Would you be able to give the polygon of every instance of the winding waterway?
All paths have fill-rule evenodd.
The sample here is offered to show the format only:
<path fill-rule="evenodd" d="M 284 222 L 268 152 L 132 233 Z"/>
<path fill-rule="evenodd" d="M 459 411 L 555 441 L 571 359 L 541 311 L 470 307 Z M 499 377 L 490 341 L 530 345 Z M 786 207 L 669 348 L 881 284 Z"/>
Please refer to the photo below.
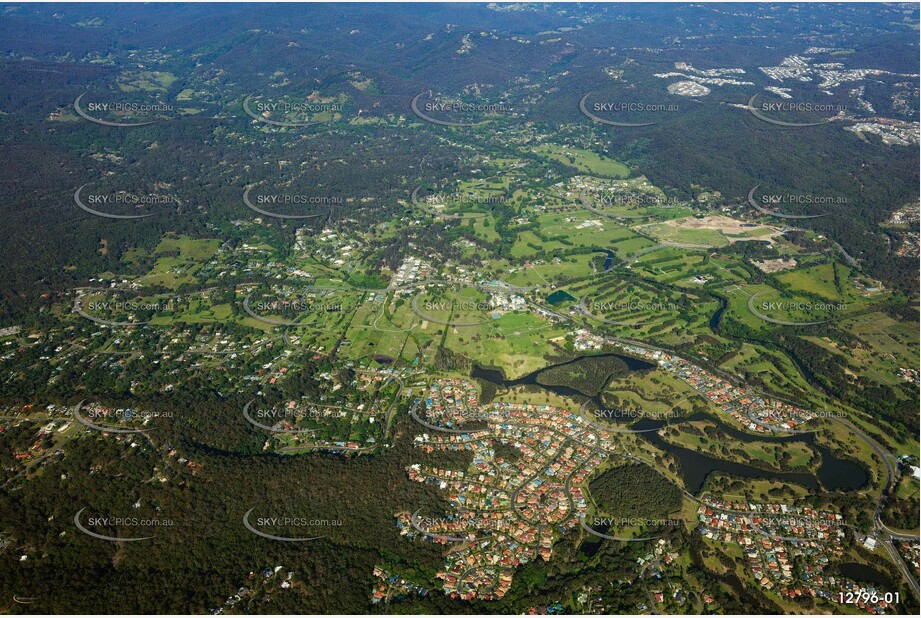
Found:
<path fill-rule="evenodd" d="M 762 469 L 751 465 L 724 460 L 671 444 L 654 432 L 642 433 L 642 437 L 658 448 L 673 455 L 679 462 L 682 477 L 689 492 L 696 495 L 700 492 L 710 474 L 721 472 L 737 477 L 772 480 L 797 484 L 815 492 L 821 487 L 834 491 L 854 491 L 867 485 L 869 478 L 866 469 L 858 463 L 848 460 L 835 458 L 828 449 L 816 443 L 816 434 L 778 435 L 757 435 L 748 434 L 718 421 L 714 421 L 720 430 L 743 443 L 754 441 L 777 443 L 798 441 L 805 443 L 820 454 L 821 463 L 815 474 L 802 472 L 782 472 Z M 650 419 L 644 419 L 631 426 L 632 429 L 652 429 L 661 427 L 666 423 Z M 695 415 L 685 420 L 713 419 L 704 415 Z"/>
<path fill-rule="evenodd" d="M 640 434 L 658 448 L 673 455 L 679 463 L 683 480 L 689 492 L 698 494 L 711 474 L 720 472 L 743 478 L 774 480 L 800 485 L 812 491 L 822 488 L 833 491 L 853 491 L 865 487 L 870 480 L 865 466 L 850 460 L 835 458 L 829 449 L 817 443 L 815 434 L 808 433 L 792 435 L 755 435 L 744 432 L 708 415 L 696 414 L 681 420 L 710 420 L 728 435 L 744 444 L 753 441 L 776 443 L 799 441 L 806 444 L 820 455 L 821 463 L 815 472 L 780 472 L 722 459 L 668 443 L 653 431 Z M 474 366 L 470 376 L 506 388 L 521 386 L 535 386 L 561 396 L 580 401 L 587 399 L 598 408 L 605 407 L 598 396 L 589 395 L 569 386 L 539 384 L 538 375 L 549 369 L 565 366 L 593 356 L 583 355 L 565 362 L 546 366 L 519 378 L 508 380 L 501 371 Z M 620 354 L 594 355 L 595 358 L 616 358 L 624 362 L 629 371 L 643 371 L 655 368 L 652 363 Z M 635 430 L 656 429 L 665 425 L 663 420 L 644 419 L 630 426 Z"/>

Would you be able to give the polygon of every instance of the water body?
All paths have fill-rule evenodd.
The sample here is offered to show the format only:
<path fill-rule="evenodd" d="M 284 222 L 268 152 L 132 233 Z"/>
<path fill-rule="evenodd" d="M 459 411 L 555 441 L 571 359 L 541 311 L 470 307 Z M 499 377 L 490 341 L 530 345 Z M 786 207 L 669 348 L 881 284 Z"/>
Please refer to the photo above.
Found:
<path fill-rule="evenodd" d="M 688 490 L 695 495 L 699 493 L 709 475 L 715 472 L 722 472 L 743 478 L 772 479 L 799 485 L 813 491 L 821 487 L 833 491 L 852 491 L 865 487 L 870 479 L 865 467 L 853 461 L 835 458 L 828 449 L 817 444 L 815 434 L 777 435 L 754 435 L 746 433 L 704 414 L 695 414 L 683 420 L 708 420 L 715 423 L 726 434 L 743 443 L 755 440 L 767 442 L 803 442 L 818 452 L 821 458 L 821 463 L 815 474 L 806 472 L 782 472 L 766 470 L 753 466 L 721 459 L 670 444 L 653 432 L 640 434 L 656 446 L 676 457 L 679 462 L 683 479 Z M 544 367 L 515 380 L 507 380 L 501 371 L 474 366 L 470 376 L 507 388 L 524 385 L 538 387 L 561 396 L 579 400 L 588 399 L 597 409 L 605 407 L 598 396 L 590 396 L 568 386 L 551 386 L 539 384 L 537 378 L 540 373 L 552 367 L 566 366 L 591 355 L 583 355 L 569 361 Z M 615 357 L 623 361 L 629 371 L 640 371 L 652 369 L 656 366 L 646 361 L 618 354 L 603 354 L 602 358 Z M 632 425 L 632 429 L 653 429 L 665 425 L 662 420 L 644 419 Z"/>
<path fill-rule="evenodd" d="M 860 464 L 854 461 L 835 458 L 828 449 L 816 443 L 816 434 L 776 435 L 755 438 L 733 427 L 718 422 L 719 428 L 733 437 L 743 441 L 755 439 L 761 441 L 773 443 L 794 442 L 803 442 L 819 453 L 822 461 L 817 471 L 818 479 L 826 489 L 848 491 L 861 489 L 869 482 L 869 476 L 867 470 Z"/>
<path fill-rule="evenodd" d="M 642 437 L 661 449 L 673 455 L 679 462 L 682 477 L 689 492 L 696 495 L 700 492 L 710 474 L 720 472 L 743 478 L 775 480 L 799 485 L 813 491 L 823 487 L 829 490 L 856 490 L 866 485 L 869 477 L 865 468 L 854 462 L 834 458 L 828 450 L 816 444 L 814 434 L 807 434 L 776 436 L 756 436 L 748 434 L 717 421 L 720 429 L 739 441 L 789 442 L 794 441 L 804 442 L 820 454 L 822 462 L 816 474 L 801 472 L 781 472 L 764 470 L 757 467 L 716 458 L 699 452 L 670 444 L 654 432 L 643 433 Z M 650 419 L 643 419 L 631 427 L 635 429 L 651 429 L 663 426 L 663 422 Z"/>
<path fill-rule="evenodd" d="M 852 562 L 838 565 L 835 570 L 841 575 L 859 582 L 869 583 L 887 589 L 896 590 L 891 581 L 886 575 L 870 565 Z"/>
<path fill-rule="evenodd" d="M 605 539 L 598 537 L 588 537 L 593 540 L 586 540 L 581 543 L 579 547 L 579 552 L 586 557 L 594 557 L 600 549 Z M 606 534 L 610 527 L 607 523 L 602 525 L 592 526 L 592 528 L 602 534 Z"/>
<path fill-rule="evenodd" d="M 720 298 L 720 306 L 719 308 L 710 319 L 709 324 L 710 329 L 715 332 L 719 324 L 721 318 L 728 306 L 726 299 Z"/>
<path fill-rule="evenodd" d="M 562 367 L 579 361 L 586 358 L 617 358 L 624 362 L 629 371 L 640 371 L 652 369 L 656 366 L 646 361 L 618 354 L 603 354 L 599 355 L 583 355 L 569 361 L 544 367 L 515 380 L 507 380 L 501 370 L 487 369 L 474 364 L 471 377 L 484 380 L 493 384 L 507 388 L 518 386 L 535 386 L 561 396 L 579 400 L 588 398 L 599 407 L 603 407 L 600 397 L 585 393 L 571 387 L 559 385 L 555 386 L 540 384 L 537 379 L 539 374 L 551 368 Z"/>
<path fill-rule="evenodd" d="M 562 290 L 558 290 L 547 296 L 547 301 L 551 306 L 555 306 L 564 302 L 573 301 L 576 299 L 568 293 Z"/>
<path fill-rule="evenodd" d="M 609 250 L 605 250 L 606 258 L 602 268 L 603 272 L 607 272 L 613 267 L 614 257 L 614 253 Z"/>

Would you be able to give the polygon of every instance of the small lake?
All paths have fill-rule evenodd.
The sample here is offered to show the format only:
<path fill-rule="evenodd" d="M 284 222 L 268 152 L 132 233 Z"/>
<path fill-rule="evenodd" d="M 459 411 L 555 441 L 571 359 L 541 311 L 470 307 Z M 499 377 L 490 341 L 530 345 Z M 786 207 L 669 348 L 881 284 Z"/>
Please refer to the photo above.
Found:
<path fill-rule="evenodd" d="M 598 537 L 588 537 L 590 538 L 583 541 L 578 548 L 580 553 L 586 557 L 594 557 L 600 549 L 605 539 Z M 609 530 L 610 526 L 607 524 L 604 524 L 592 527 L 601 534 L 606 534 Z"/>
<path fill-rule="evenodd" d="M 850 562 L 837 565 L 834 570 L 841 575 L 859 582 L 869 583 L 878 586 L 887 588 L 891 587 L 893 582 L 883 573 L 869 565 L 865 564 Z"/>
<path fill-rule="evenodd" d="M 755 439 L 769 443 L 802 442 L 820 454 L 821 462 L 816 474 L 823 487 L 830 490 L 850 491 L 861 489 L 869 482 L 868 472 L 862 465 L 854 461 L 835 458 L 827 448 L 816 443 L 816 434 L 775 435 L 759 436 L 755 437 L 742 431 L 718 421 L 718 427 L 729 435 L 742 441 Z"/>
<path fill-rule="evenodd" d="M 568 293 L 562 290 L 556 290 L 551 294 L 547 296 L 547 303 L 553 306 L 558 305 L 562 303 L 577 300 Z"/>

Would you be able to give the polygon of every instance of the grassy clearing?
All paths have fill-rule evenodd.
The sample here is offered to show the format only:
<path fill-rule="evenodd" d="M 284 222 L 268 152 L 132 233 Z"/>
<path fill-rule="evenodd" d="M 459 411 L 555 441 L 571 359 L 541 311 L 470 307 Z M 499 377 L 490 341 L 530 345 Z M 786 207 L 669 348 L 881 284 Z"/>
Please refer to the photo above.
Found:
<path fill-rule="evenodd" d="M 561 344 L 566 330 L 528 312 L 505 313 L 498 319 L 477 326 L 467 327 L 449 327 L 445 347 L 475 360 L 483 365 L 502 367 L 507 378 L 519 377 L 543 367 L 547 364 L 545 357 L 555 351 L 550 340 L 559 339 Z"/>
<path fill-rule="evenodd" d="M 554 144 L 542 144 L 531 151 L 546 157 L 575 168 L 584 173 L 596 176 L 615 178 L 625 178 L 629 176 L 630 171 L 628 167 L 614 160 L 599 155 L 591 151 Z"/>
<path fill-rule="evenodd" d="M 118 77 L 117 81 L 119 89 L 124 92 L 136 92 L 140 91 L 149 92 L 165 92 L 177 80 L 176 76 L 169 72 L 153 71 L 130 71 L 122 74 Z"/>

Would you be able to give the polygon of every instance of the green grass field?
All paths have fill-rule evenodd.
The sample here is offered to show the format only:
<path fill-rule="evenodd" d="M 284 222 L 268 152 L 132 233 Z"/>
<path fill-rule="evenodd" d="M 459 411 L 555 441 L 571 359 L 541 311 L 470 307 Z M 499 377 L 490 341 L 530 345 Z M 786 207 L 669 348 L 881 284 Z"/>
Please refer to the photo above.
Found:
<path fill-rule="evenodd" d="M 146 91 L 151 92 L 155 91 L 166 92 L 169 88 L 176 80 L 176 76 L 169 72 L 151 71 L 128 71 L 118 76 L 118 86 L 121 91 L 126 92 Z"/>
<path fill-rule="evenodd" d="M 444 347 L 476 360 L 482 365 L 501 367 L 508 378 L 513 378 L 541 368 L 547 364 L 546 356 L 554 352 L 552 340 L 556 339 L 561 346 L 566 330 L 563 326 L 555 326 L 549 322 L 529 312 L 505 313 L 498 319 L 477 326 L 465 327 L 449 327 Z"/>
<path fill-rule="evenodd" d="M 220 246 L 220 241 L 215 239 L 198 240 L 185 237 L 164 237 L 151 254 L 157 259 L 150 272 L 138 279 L 138 283 L 142 285 L 154 285 L 175 289 L 183 284 L 196 283 L 199 279 L 195 276 L 205 262 L 213 257 L 217 252 Z"/>
<path fill-rule="evenodd" d="M 591 263 L 596 254 L 584 254 L 543 260 L 527 261 L 523 264 L 519 261 L 510 261 L 498 260 L 493 263 L 492 268 L 488 272 L 496 278 L 512 285 L 526 287 L 539 287 L 548 290 L 570 280 L 587 277 L 592 274 Z"/>
<path fill-rule="evenodd" d="M 596 176 L 615 178 L 625 178 L 629 176 L 630 171 L 628 167 L 612 159 L 604 158 L 593 152 L 581 149 L 552 144 L 542 144 L 531 151 L 546 157 L 575 168 L 584 173 Z"/>
<path fill-rule="evenodd" d="M 765 382 L 771 390 L 778 393 L 807 395 L 811 392 L 811 388 L 805 378 L 790 358 L 781 353 L 758 346 L 744 343 L 739 351 L 724 361 L 720 365 L 724 370 L 737 374 L 744 371 L 757 377 Z"/>
<path fill-rule="evenodd" d="M 434 354 L 445 326 L 425 321 L 411 310 L 411 297 L 404 296 L 398 299 L 388 298 L 386 304 L 375 302 L 366 302 L 357 309 L 346 334 L 346 339 L 339 353 L 360 363 L 376 356 L 400 360 L 406 363 L 412 363 L 419 358 L 422 364 L 431 364 L 434 360 Z"/>

